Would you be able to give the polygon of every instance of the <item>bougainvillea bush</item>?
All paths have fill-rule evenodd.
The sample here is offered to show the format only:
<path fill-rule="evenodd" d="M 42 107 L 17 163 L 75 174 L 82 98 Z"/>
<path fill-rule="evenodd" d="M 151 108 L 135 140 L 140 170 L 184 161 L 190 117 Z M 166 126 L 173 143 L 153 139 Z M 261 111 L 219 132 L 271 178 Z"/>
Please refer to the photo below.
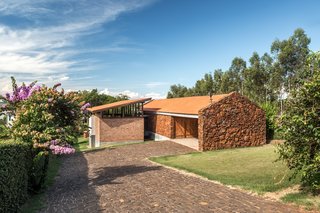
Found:
<path fill-rule="evenodd" d="M 7 103 L 4 107 L 0 109 L 0 113 L 7 112 L 14 116 L 14 120 L 10 129 L 10 134 L 13 139 L 32 145 L 33 166 L 30 172 L 30 178 L 32 189 L 39 189 L 44 181 L 46 173 L 48 161 L 48 153 L 59 155 L 66 154 L 73 154 L 75 150 L 72 145 L 77 139 L 80 132 L 87 128 L 84 121 L 88 115 L 87 108 L 90 104 L 80 103 L 77 93 L 73 92 L 65 93 L 63 89 L 59 89 L 60 83 L 50 88 L 44 85 L 38 86 L 35 81 L 29 85 L 21 84 L 23 85 L 18 87 L 14 78 L 12 78 L 12 83 L 13 93 L 8 93 L 2 97 Z"/>
<path fill-rule="evenodd" d="M 14 139 L 18 139 L 25 142 L 32 143 L 35 148 L 45 148 L 50 151 L 50 146 L 53 140 L 55 140 L 55 146 L 66 147 L 68 151 L 71 145 L 77 140 L 78 135 L 85 127 L 83 120 L 86 115 L 86 108 L 91 105 L 80 103 L 77 93 L 73 92 L 65 93 L 63 89 L 59 89 L 60 83 L 51 88 L 44 85 L 40 87 L 33 83 L 28 86 L 24 84 L 18 88 L 13 78 L 13 90 L 12 94 L 7 93 L 5 97 L 3 97 L 8 103 L 5 110 L 10 111 L 15 117 L 11 130 L 12 136 Z M 67 151 L 66 153 L 71 153 Z"/>

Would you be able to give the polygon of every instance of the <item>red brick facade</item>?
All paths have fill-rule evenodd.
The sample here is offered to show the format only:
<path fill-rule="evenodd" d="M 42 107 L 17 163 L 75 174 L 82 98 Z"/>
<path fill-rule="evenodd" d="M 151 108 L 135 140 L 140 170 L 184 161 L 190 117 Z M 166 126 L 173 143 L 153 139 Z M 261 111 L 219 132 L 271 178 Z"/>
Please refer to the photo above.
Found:
<path fill-rule="evenodd" d="M 211 105 L 199 111 L 199 123 L 198 127 L 199 143 L 199 149 L 203 151 L 227 148 L 256 146 L 266 144 L 266 120 L 264 111 L 259 107 L 245 97 L 240 95 L 237 93 L 233 93 L 220 101 Z"/>
<path fill-rule="evenodd" d="M 146 130 L 164 136 L 168 138 L 185 138 L 192 137 L 197 138 L 198 136 L 198 123 L 196 118 L 172 117 L 174 116 L 165 115 L 153 114 L 149 114 L 147 119 L 146 120 Z"/>
<path fill-rule="evenodd" d="M 174 136 L 174 121 L 172 116 L 163 115 L 149 114 L 147 120 L 146 126 L 146 130 L 169 138 L 173 138 Z"/>
<path fill-rule="evenodd" d="M 116 118 L 98 119 L 98 126 L 96 126 L 98 131 L 96 134 L 97 135 L 97 139 L 101 142 L 110 142 L 133 141 L 143 141 L 144 139 L 144 118 L 140 117 L 136 117 L 132 118 Z"/>

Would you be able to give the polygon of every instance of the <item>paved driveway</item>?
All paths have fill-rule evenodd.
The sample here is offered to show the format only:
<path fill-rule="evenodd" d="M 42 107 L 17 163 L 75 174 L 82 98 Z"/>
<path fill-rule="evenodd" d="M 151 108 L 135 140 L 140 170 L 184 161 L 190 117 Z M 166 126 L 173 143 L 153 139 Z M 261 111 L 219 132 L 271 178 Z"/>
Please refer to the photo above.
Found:
<path fill-rule="evenodd" d="M 299 212 L 297 208 L 250 195 L 237 190 L 233 190 L 223 186 L 195 177 L 182 174 L 176 171 L 152 164 L 146 158 L 152 156 L 166 155 L 190 152 L 194 150 L 172 142 L 154 142 L 154 143 L 130 145 L 116 148 L 90 152 L 85 154 L 79 153 L 72 156 L 65 157 L 58 176 L 54 185 L 49 189 L 47 199 L 47 208 L 41 212 L 273 212 Z"/>

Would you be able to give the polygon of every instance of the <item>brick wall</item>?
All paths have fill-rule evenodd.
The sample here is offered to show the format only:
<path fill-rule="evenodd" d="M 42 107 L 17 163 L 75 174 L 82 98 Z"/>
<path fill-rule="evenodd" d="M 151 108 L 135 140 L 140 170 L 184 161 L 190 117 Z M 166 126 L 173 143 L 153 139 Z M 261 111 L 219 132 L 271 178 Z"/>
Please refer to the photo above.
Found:
<path fill-rule="evenodd" d="M 151 132 L 156 133 L 169 138 L 173 138 L 174 128 L 174 122 L 173 117 L 164 115 L 149 114 L 148 118 L 147 119 L 147 123 L 146 130 Z"/>
<path fill-rule="evenodd" d="M 99 130 L 100 134 L 99 135 L 98 133 L 100 142 L 110 142 L 131 141 L 143 141 L 144 139 L 144 118 L 113 118 L 101 119 L 100 117 L 99 122 Z"/>
<path fill-rule="evenodd" d="M 233 93 L 217 103 L 215 103 L 199 111 L 199 121 L 198 129 L 199 149 L 203 151 L 227 148 L 239 147 L 256 146 L 266 144 L 266 120 L 264 111 L 251 101 L 237 93 Z"/>

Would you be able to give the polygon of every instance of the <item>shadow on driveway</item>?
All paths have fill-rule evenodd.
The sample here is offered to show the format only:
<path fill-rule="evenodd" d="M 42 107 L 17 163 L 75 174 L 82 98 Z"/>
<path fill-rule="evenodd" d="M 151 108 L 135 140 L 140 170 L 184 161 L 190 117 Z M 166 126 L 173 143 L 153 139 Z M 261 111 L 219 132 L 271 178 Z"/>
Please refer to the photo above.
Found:
<path fill-rule="evenodd" d="M 98 168 L 94 173 L 95 174 L 93 179 L 91 179 L 93 185 L 117 184 L 121 184 L 121 182 L 115 182 L 116 179 L 120 177 L 131 176 L 139 173 L 143 173 L 145 172 L 158 170 L 162 168 L 163 167 L 157 166 L 144 166 L 128 165 L 124 165 L 126 166 L 122 166 L 102 167 Z"/>
<path fill-rule="evenodd" d="M 46 208 L 40 212 L 96 212 L 100 210 L 99 202 L 99 198 L 95 192 L 95 188 L 89 185 L 90 182 L 88 176 L 89 171 L 87 159 L 83 153 L 78 153 L 68 156 L 62 156 L 62 164 L 53 186 L 49 188 L 46 198 Z"/>

